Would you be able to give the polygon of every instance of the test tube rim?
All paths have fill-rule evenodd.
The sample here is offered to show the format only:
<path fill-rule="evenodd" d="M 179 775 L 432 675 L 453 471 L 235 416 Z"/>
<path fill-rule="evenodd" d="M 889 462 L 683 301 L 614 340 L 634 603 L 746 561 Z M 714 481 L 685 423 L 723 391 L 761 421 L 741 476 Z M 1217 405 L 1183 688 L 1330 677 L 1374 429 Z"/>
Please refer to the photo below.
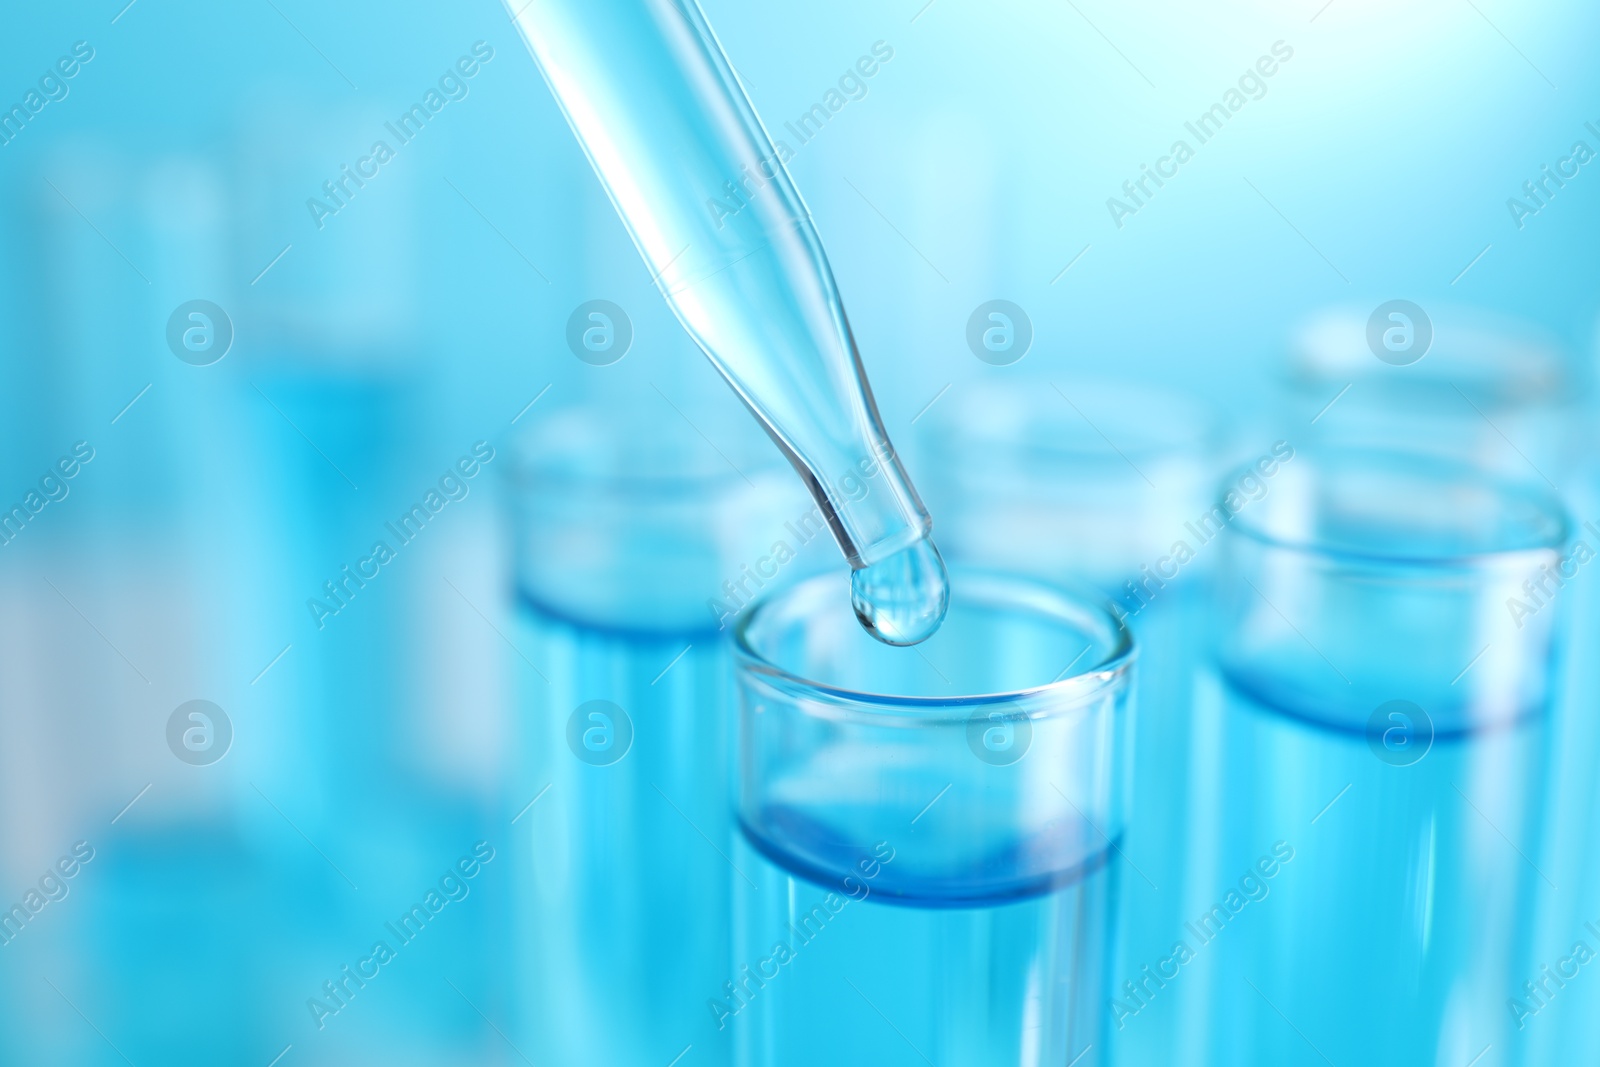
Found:
<path fill-rule="evenodd" d="M 851 718 L 892 726 L 932 727 L 965 720 L 973 708 L 997 705 L 1027 706 L 1028 719 L 1048 719 L 1077 714 L 1132 673 L 1139 651 L 1129 628 L 1103 593 L 1080 583 L 1049 581 L 997 570 L 954 567 L 951 578 L 966 592 L 1004 587 L 1033 599 L 1032 606 L 1016 599 L 1012 606 L 1042 607 L 1044 599 L 1071 606 L 1078 614 L 1091 615 L 1108 631 L 1107 652 L 1094 663 L 1069 676 L 1035 686 L 995 692 L 933 696 L 879 693 L 823 683 L 780 666 L 754 648 L 749 637 L 752 627 L 776 605 L 796 597 L 838 597 L 839 589 L 834 575 L 820 574 L 759 599 L 734 625 L 733 642 L 737 667 L 792 698 L 850 713 Z M 936 714 L 962 708 L 964 713 L 953 718 Z"/>
<path fill-rule="evenodd" d="M 1571 540 L 1574 528 L 1570 512 L 1559 496 L 1545 491 L 1530 480 L 1514 480 L 1482 466 L 1455 458 L 1401 449 L 1360 447 L 1331 450 L 1309 457 L 1311 462 L 1323 466 L 1332 464 L 1399 463 L 1431 467 L 1440 472 L 1448 471 L 1504 498 L 1517 497 L 1541 510 L 1552 522 L 1551 534 L 1530 543 L 1452 554 L 1385 552 L 1275 534 L 1262 526 L 1260 512 L 1240 511 L 1227 526 L 1228 531 L 1270 549 L 1336 563 L 1417 574 L 1442 574 L 1480 571 L 1487 565 L 1511 564 L 1523 557 L 1549 556 Z M 1257 471 L 1252 463 L 1243 463 L 1234 467 L 1223 479 L 1213 500 L 1219 506 L 1243 475 Z"/>
<path fill-rule="evenodd" d="M 760 450 L 755 449 L 756 434 L 733 449 L 739 463 L 723 455 L 714 463 L 710 456 L 696 454 L 697 469 L 685 469 L 681 464 L 637 474 L 619 461 L 624 454 L 613 450 L 606 462 L 595 463 L 596 444 L 572 439 L 570 429 L 592 431 L 597 424 L 595 408 L 577 403 L 550 412 L 536 426 L 520 432 L 508 446 L 509 457 L 501 476 L 515 494 L 549 489 L 566 493 L 568 497 L 601 498 L 673 497 L 687 490 L 698 490 L 776 476 L 788 476 L 789 468 L 778 455 L 768 453 L 765 437 L 759 438 Z"/>
<path fill-rule="evenodd" d="M 1416 405 L 1432 398 L 1445 399 L 1453 409 L 1461 392 L 1493 410 L 1544 409 L 1569 404 L 1590 394 L 1591 371 L 1568 345 L 1535 322 L 1458 303 L 1430 304 L 1431 324 L 1437 335 L 1418 372 L 1374 360 L 1364 334 L 1373 301 L 1344 303 L 1322 307 L 1299 323 L 1291 336 L 1280 382 L 1291 390 L 1312 394 L 1356 380 L 1380 384 L 1384 387 L 1372 400 L 1379 409 L 1416 411 Z M 1498 360 L 1483 358 L 1483 350 L 1495 350 L 1505 357 Z M 1448 361 L 1453 354 L 1460 357 L 1441 374 L 1441 356 Z"/>
<path fill-rule="evenodd" d="M 1007 383 L 996 380 L 979 381 L 948 409 L 936 408 L 929 416 L 929 442 L 935 449 L 952 443 L 952 431 L 959 431 L 961 447 L 981 449 L 985 458 L 1012 457 L 1023 460 L 1087 465 L 1092 462 L 1125 474 L 1131 460 L 1180 461 L 1208 467 L 1213 477 L 1217 463 L 1210 454 L 1219 451 L 1225 439 L 1217 411 L 1180 390 L 1113 378 L 1066 378 L 1061 382 L 1079 402 L 1087 398 L 1097 417 L 1091 423 L 1056 382 Z M 1125 422 L 1142 430 L 1142 437 L 1119 433 L 1123 426 L 1108 427 L 1100 411 L 1116 405 L 1142 402 L 1162 406 L 1158 416 Z M 1007 421 L 979 420 L 980 405 L 1002 403 L 1008 394 L 1033 408 L 1024 408 Z M 1070 435 L 1021 437 L 1018 432 L 1043 428 L 1057 419 L 1075 428 Z M 1046 392 L 1069 405 L 1053 413 Z M 1100 430 L 1115 436 L 1115 445 Z M 1075 427 L 1084 422 L 1087 432 Z"/>

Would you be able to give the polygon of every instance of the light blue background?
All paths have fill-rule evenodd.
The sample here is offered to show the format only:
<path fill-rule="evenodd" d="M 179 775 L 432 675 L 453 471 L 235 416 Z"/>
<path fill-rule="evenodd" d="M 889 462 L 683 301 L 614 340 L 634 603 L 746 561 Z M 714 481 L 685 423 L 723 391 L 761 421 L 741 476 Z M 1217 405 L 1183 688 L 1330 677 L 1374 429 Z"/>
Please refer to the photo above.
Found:
<path fill-rule="evenodd" d="M 96 456 L 0 555 L 0 899 L 13 901 L 79 839 L 98 855 L 0 956 L 0 1058 L 12 1062 L 158 1062 L 189 1046 L 266 1063 L 287 1045 L 311 1063 L 358 1051 L 386 1062 L 515 1061 L 489 1019 L 506 1023 L 495 933 L 509 910 L 509 862 L 487 864 L 466 901 L 444 910 L 435 958 L 360 995 L 385 1007 L 315 1032 L 303 1002 L 479 839 L 510 849 L 509 818 L 538 787 L 515 756 L 508 548 L 496 499 L 515 432 L 551 409 L 582 403 L 618 435 L 682 434 L 684 417 L 727 452 L 752 433 L 747 419 L 669 315 L 500 5 L 245 3 L 14 5 L 0 16 L 0 105 L 15 103 L 79 40 L 96 55 L 0 154 L 0 504 L 18 503 L 55 459 L 86 439 Z M 1330 304 L 1468 304 L 1519 316 L 1554 334 L 1587 367 L 1596 322 L 1600 167 L 1590 165 L 1520 230 L 1505 203 L 1600 121 L 1600 10 L 1577 2 L 1297 3 L 823 3 L 752 5 L 706 0 L 705 10 L 775 136 L 881 39 L 895 55 L 789 164 L 831 256 L 889 430 L 916 456 L 911 421 L 940 391 L 987 377 L 1031 382 L 1082 375 L 1151 382 L 1204 398 L 1234 424 L 1274 420 L 1287 338 L 1308 315 Z M 481 439 L 498 458 L 322 630 L 305 604 Z M 495 58 L 320 230 L 305 204 L 480 39 Z M 1279 40 L 1294 58 L 1121 229 L 1105 204 Z M 963 340 L 971 309 L 997 297 L 1025 307 L 1036 332 L 1029 356 L 1009 369 L 981 364 Z M 203 773 L 172 758 L 163 731 L 176 705 L 214 700 L 232 717 L 234 750 Z M 592 297 L 617 301 L 634 321 L 633 349 L 610 368 L 585 365 L 565 347 L 567 316 Z M 203 369 L 178 361 L 164 341 L 172 309 L 195 298 L 225 307 L 236 332 L 227 358 Z"/>

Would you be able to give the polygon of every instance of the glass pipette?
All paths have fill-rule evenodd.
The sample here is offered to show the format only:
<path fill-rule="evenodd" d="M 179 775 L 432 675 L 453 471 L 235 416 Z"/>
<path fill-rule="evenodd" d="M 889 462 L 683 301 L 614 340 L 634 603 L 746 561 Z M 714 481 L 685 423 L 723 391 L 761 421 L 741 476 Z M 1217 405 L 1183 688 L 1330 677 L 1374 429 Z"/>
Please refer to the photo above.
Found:
<path fill-rule="evenodd" d="M 807 211 L 780 158 L 696 2 L 688 0 L 505 0 L 531 53 L 663 294 L 683 325 L 800 473 L 852 569 L 852 602 L 863 627 L 886 644 L 913 645 L 936 632 L 949 598 L 945 566 L 930 537 L 931 521 L 882 425 L 825 253 Z"/>

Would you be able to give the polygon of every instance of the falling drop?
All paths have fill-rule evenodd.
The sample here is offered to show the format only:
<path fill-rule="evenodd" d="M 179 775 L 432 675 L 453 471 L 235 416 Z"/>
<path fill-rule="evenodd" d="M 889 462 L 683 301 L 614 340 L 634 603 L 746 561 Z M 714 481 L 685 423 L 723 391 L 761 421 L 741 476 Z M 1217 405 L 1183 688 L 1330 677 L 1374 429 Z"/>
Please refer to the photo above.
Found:
<path fill-rule="evenodd" d="M 918 644 L 934 634 L 944 619 L 949 597 L 948 577 L 942 558 L 933 543 L 924 537 L 891 555 L 852 572 L 852 605 L 861 624 L 873 637 L 887 644 L 903 647 Z"/>

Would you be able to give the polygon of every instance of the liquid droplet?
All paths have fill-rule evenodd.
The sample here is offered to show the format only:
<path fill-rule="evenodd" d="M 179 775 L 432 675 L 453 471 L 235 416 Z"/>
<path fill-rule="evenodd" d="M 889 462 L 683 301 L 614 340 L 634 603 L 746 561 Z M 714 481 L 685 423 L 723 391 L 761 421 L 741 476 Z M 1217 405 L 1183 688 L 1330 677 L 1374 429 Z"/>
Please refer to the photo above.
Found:
<path fill-rule="evenodd" d="M 853 608 L 862 626 L 876 639 L 890 645 L 903 647 L 918 644 L 934 634 L 944 619 L 949 597 L 948 577 L 942 558 L 930 540 L 924 538 L 877 562 L 854 571 L 851 578 Z"/>

